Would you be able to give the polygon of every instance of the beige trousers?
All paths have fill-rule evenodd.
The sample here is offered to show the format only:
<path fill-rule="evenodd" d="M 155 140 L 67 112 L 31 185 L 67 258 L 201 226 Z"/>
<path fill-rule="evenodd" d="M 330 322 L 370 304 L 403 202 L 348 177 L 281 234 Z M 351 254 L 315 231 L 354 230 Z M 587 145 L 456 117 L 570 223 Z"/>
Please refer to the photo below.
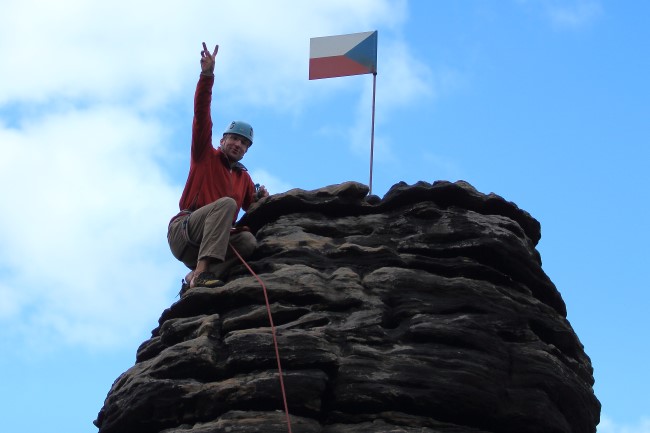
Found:
<path fill-rule="evenodd" d="M 247 231 L 231 233 L 232 224 L 237 210 L 236 202 L 232 198 L 224 197 L 214 202 L 200 208 L 188 215 L 176 219 L 168 227 L 168 242 L 173 255 L 191 269 L 195 270 L 198 260 L 205 258 L 213 259 L 208 271 L 214 273 L 218 278 L 222 278 L 228 269 L 239 260 L 229 246 L 230 243 L 244 259 L 249 257 L 258 245 L 254 235 Z"/>

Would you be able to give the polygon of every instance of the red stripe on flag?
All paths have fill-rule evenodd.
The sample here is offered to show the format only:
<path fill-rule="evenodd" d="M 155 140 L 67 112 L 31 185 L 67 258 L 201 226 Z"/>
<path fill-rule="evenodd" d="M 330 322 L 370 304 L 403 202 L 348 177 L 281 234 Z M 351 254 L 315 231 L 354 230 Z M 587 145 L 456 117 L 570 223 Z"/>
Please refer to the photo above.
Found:
<path fill-rule="evenodd" d="M 309 80 L 363 74 L 371 73 L 372 71 L 365 66 L 354 61 L 344 56 L 335 56 L 333 57 L 329 57 L 311 58 L 309 64 Z"/>

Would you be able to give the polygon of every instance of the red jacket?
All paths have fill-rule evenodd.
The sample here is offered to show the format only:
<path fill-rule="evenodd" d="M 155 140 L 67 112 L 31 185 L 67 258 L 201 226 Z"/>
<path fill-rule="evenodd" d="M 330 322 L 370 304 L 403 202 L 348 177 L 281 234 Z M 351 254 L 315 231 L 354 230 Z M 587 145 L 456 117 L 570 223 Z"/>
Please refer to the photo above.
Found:
<path fill-rule="evenodd" d="M 247 210 L 250 204 L 254 201 L 255 187 L 245 167 L 238 162 L 231 166 L 224 153 L 220 149 L 215 149 L 212 143 L 212 122 L 210 109 L 214 76 L 201 75 L 197 84 L 194 102 L 194 115 L 192 131 L 191 157 L 189 174 L 179 204 L 181 210 L 195 210 L 220 198 L 227 196 L 232 198 L 236 201 L 238 208 L 237 215 L 240 208 Z"/>

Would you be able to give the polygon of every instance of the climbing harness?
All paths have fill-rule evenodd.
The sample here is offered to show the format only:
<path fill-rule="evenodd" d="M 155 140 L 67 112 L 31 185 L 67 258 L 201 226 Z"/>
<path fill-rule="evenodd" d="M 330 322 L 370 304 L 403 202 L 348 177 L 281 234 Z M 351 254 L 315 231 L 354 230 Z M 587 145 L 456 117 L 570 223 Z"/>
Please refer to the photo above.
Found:
<path fill-rule="evenodd" d="M 288 432 L 292 433 L 289 413 L 284 384 L 280 358 L 275 328 L 272 317 L 271 310 L 266 287 L 261 279 L 252 269 L 230 242 L 230 246 L 235 254 L 252 275 L 255 277 L 262 287 L 263 291 L 268 315 L 271 328 L 276 357 L 279 375 L 282 396 L 285 410 Z"/>

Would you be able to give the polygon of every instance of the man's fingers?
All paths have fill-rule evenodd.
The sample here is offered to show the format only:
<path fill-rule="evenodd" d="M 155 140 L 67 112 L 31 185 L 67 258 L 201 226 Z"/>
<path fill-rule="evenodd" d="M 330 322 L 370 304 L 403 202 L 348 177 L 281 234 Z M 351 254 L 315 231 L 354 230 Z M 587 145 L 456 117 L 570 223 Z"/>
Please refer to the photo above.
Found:
<path fill-rule="evenodd" d="M 205 42 L 202 42 L 203 49 L 201 53 L 202 58 L 207 58 L 214 59 L 216 56 L 218 52 L 219 45 L 218 44 L 216 45 L 212 54 L 209 52 L 207 46 Z"/>

